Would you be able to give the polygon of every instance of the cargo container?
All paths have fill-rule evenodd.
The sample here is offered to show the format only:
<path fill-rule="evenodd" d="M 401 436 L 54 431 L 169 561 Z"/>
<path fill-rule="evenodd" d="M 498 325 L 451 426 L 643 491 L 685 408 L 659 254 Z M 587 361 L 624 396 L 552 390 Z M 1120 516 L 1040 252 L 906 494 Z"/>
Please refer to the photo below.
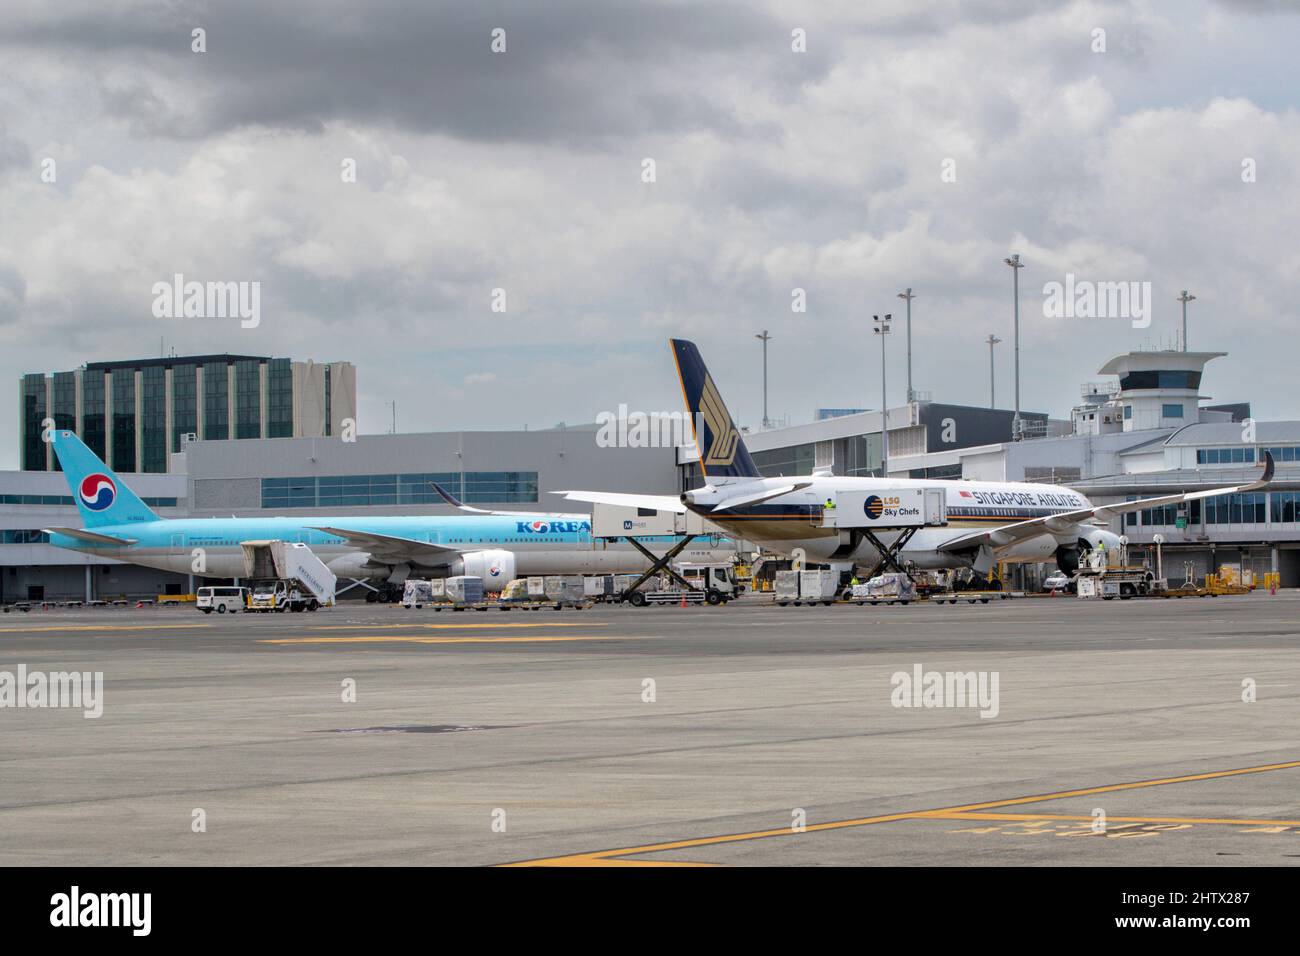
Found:
<path fill-rule="evenodd" d="M 831 604 L 837 599 L 840 576 L 839 571 L 825 570 L 801 570 L 799 574 L 799 602 L 806 604 Z"/>
<path fill-rule="evenodd" d="M 483 603 L 485 596 L 484 583 L 482 577 L 472 576 L 453 576 L 445 579 L 445 589 L 447 601 L 455 606 L 462 606 Z"/>
<path fill-rule="evenodd" d="M 582 604 L 586 602 L 583 579 L 582 575 L 551 575 L 545 577 L 545 600 L 561 605 Z"/>
<path fill-rule="evenodd" d="M 430 581 L 425 579 L 418 579 L 408 578 L 404 585 L 402 604 L 406 609 L 421 608 L 426 604 L 432 604 L 434 599 Z"/>

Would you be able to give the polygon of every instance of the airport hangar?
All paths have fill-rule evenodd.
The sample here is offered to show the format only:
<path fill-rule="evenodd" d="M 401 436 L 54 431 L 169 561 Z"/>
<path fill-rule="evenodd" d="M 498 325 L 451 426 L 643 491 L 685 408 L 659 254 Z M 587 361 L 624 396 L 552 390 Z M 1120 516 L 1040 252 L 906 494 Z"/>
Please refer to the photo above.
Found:
<path fill-rule="evenodd" d="M 1087 385 L 1068 421 L 1022 411 L 1022 440 L 1012 441 L 1012 411 L 936 403 L 924 397 L 888 410 L 890 476 L 1055 482 L 1073 487 L 1100 503 L 1244 481 L 1257 476 L 1263 448 L 1271 449 L 1279 469 L 1272 489 L 1194 504 L 1184 514 L 1170 507 L 1114 519 L 1110 528 L 1142 546 L 1163 535 L 1165 574 L 1181 581 L 1182 561 L 1192 560 L 1197 576 L 1224 563 L 1280 572 L 1283 586 L 1300 586 L 1300 422 L 1257 422 L 1252 442 L 1242 441 L 1249 405 L 1205 406 L 1198 387 L 1206 363 L 1225 354 L 1155 351 L 1120 354 L 1100 369 L 1117 382 Z M 344 411 L 355 415 L 355 390 L 350 400 L 335 398 L 334 414 L 316 424 L 330 436 L 215 438 L 198 411 L 197 434 L 168 429 L 175 440 L 165 473 L 119 473 L 163 517 L 264 516 L 302 514 L 451 514 L 427 482 L 437 480 L 475 507 L 511 510 L 583 511 L 549 492 L 576 487 L 647 493 L 687 490 L 702 483 L 693 447 L 603 448 L 596 424 L 532 430 L 490 430 L 359 436 L 354 443 L 337 438 Z M 0 471 L 0 601 L 105 599 L 193 592 L 187 577 L 60 550 L 45 543 L 41 528 L 80 524 L 62 475 L 55 471 Z M 803 474 L 828 466 L 841 475 L 881 474 L 880 411 L 839 410 L 808 424 L 746 431 L 746 440 L 761 471 L 769 476 Z M 237 421 L 236 397 L 226 393 L 226 421 Z M 310 384 L 303 404 L 325 404 Z M 264 404 L 268 376 L 259 372 Z M 29 375 L 23 389 L 38 393 Z M 146 415 L 133 425 L 143 432 Z"/>

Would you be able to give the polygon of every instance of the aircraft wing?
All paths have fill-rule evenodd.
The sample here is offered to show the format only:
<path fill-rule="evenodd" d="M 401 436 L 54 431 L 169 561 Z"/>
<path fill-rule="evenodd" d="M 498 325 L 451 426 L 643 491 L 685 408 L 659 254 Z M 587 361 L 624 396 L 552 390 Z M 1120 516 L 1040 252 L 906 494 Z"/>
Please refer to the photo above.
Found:
<path fill-rule="evenodd" d="M 403 537 L 331 527 L 322 526 L 314 529 L 344 538 L 349 545 L 369 553 L 380 562 L 396 564 L 406 563 L 443 564 L 463 552 L 459 549 Z"/>
<path fill-rule="evenodd" d="M 47 528 L 42 530 L 47 533 L 56 533 L 77 539 L 90 544 L 131 545 L 137 543 L 138 539 L 112 536 L 82 529 L 64 528 Z"/>
<path fill-rule="evenodd" d="M 649 495 L 583 491 L 558 491 L 553 493 L 564 495 L 567 500 L 631 507 L 635 507 L 682 514 L 688 511 L 677 497 L 666 495 Z"/>
<path fill-rule="evenodd" d="M 1046 533 L 1064 533 L 1080 523 L 1095 519 L 1106 520 L 1130 512 L 1224 495 L 1258 490 L 1268 485 L 1273 477 L 1275 466 L 1271 453 L 1266 450 L 1264 472 L 1260 479 L 1243 485 L 1161 496 L 1127 502 L 1119 502 L 1017 522 L 960 536 L 940 545 L 938 551 L 958 551 L 985 544 L 995 547 L 1002 547 Z"/>
<path fill-rule="evenodd" d="M 539 517 L 539 512 L 488 510 L 467 505 L 436 482 L 428 481 L 430 485 L 445 503 L 461 511 L 472 514 L 492 516 L 526 517 L 535 519 Z M 571 518 L 576 517 L 571 515 L 562 515 L 553 512 L 540 515 L 540 517 L 564 517 Z"/>

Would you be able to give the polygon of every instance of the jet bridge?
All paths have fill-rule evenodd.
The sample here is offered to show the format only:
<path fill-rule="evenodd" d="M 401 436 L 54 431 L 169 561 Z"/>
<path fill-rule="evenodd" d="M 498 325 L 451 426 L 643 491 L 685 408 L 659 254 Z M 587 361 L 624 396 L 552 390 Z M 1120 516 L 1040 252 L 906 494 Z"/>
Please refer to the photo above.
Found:
<path fill-rule="evenodd" d="M 821 527 L 838 529 L 846 540 L 842 546 L 851 555 L 864 539 L 882 556 L 868 575 L 868 580 L 888 568 L 911 577 L 910 573 L 898 562 L 898 555 L 915 534 L 924 527 L 941 527 L 947 525 L 946 492 L 943 487 L 929 488 L 912 486 L 892 488 L 886 486 L 864 491 L 838 491 L 824 504 Z M 877 535 L 881 532 L 899 532 L 888 546 Z"/>

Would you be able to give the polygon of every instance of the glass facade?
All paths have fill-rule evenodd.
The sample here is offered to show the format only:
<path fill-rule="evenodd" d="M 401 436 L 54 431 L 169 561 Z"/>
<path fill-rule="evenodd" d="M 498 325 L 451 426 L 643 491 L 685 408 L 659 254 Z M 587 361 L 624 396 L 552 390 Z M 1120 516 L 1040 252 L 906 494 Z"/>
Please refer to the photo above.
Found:
<path fill-rule="evenodd" d="M 49 505 L 73 507 L 74 503 L 72 496 L 62 495 L 10 494 L 0 495 L 0 504 L 12 505 L 51 506 Z M 154 507 L 176 507 L 178 502 L 177 497 L 151 497 L 141 496 L 141 500 L 147 505 Z"/>
<path fill-rule="evenodd" d="M 192 364 L 179 364 L 172 368 L 172 425 L 170 450 L 178 453 L 181 449 L 181 436 L 185 434 L 198 434 L 198 424 L 197 366 Z"/>
<path fill-rule="evenodd" d="M 785 475 L 810 475 L 815 466 L 815 446 L 811 443 L 772 450 L 752 453 L 752 457 L 761 474 L 766 477 L 777 477 Z"/>
<path fill-rule="evenodd" d="M 1275 523 L 1285 523 L 1289 524 L 1300 522 L 1300 492 L 1275 492 L 1270 495 L 1271 521 Z"/>
<path fill-rule="evenodd" d="M 256 360 L 241 360 L 234 363 L 235 375 L 235 439 L 261 438 L 261 397 L 260 362 Z"/>
<path fill-rule="evenodd" d="M 131 472 L 136 470 L 136 399 L 135 370 L 130 368 L 112 369 L 111 376 L 112 402 L 112 456 L 108 464 L 117 471 Z"/>
<path fill-rule="evenodd" d="M 149 366 L 141 369 L 141 472 L 161 473 L 166 471 L 167 438 L 166 419 L 166 370 L 161 366 Z"/>
<path fill-rule="evenodd" d="M 845 451 L 843 474 L 853 476 L 879 476 L 883 468 L 883 442 L 880 433 L 866 435 L 845 439 L 844 451 Z M 810 469 L 803 474 L 811 473 Z"/>
<path fill-rule="evenodd" d="M 264 478 L 261 483 L 261 505 L 263 509 L 358 507 L 385 505 L 442 504 L 442 500 L 429 484 L 434 481 L 466 503 L 535 503 L 539 500 L 537 472 L 453 472 L 309 477 L 299 478 Z"/>
<path fill-rule="evenodd" d="M 24 375 L 22 390 L 23 403 L 22 410 L 22 442 L 23 457 L 22 469 L 27 470 L 46 470 L 46 443 L 43 439 L 43 421 L 47 416 L 47 410 L 45 378 L 41 373 Z"/>
<path fill-rule="evenodd" d="M 106 446 L 107 427 L 105 401 L 105 386 L 106 374 L 103 369 L 87 369 L 82 376 L 82 427 L 81 440 L 101 459 L 106 459 Z"/>
<path fill-rule="evenodd" d="M 185 358 L 157 358 L 126 362 L 92 363 L 80 371 L 24 375 L 20 380 L 19 460 L 24 470 L 58 469 L 57 457 L 45 454 L 42 421 L 52 419 L 56 428 L 74 430 L 94 453 L 117 470 L 166 473 L 169 453 L 180 452 L 184 434 L 215 440 L 293 437 L 295 430 L 294 364 L 290 359 L 236 355 L 214 355 Z M 332 370 L 327 364 L 322 372 L 326 394 L 322 397 L 326 417 L 332 417 Z M 328 419 L 322 433 L 333 434 Z"/>
<path fill-rule="evenodd" d="M 1189 502 L 1185 505 L 1170 505 L 1128 513 L 1125 517 L 1125 525 L 1129 527 L 1143 526 L 1174 527 L 1180 509 L 1185 509 L 1189 526 L 1258 524 L 1294 522 L 1296 493 L 1290 492 L 1276 493 L 1252 492 L 1225 495 Z M 1269 514 L 1270 496 L 1272 508 L 1271 520 Z M 1136 500 L 1132 495 L 1128 500 Z"/>
<path fill-rule="evenodd" d="M 267 366 L 267 438 L 293 437 L 293 386 L 291 362 L 287 359 L 272 359 Z"/>
<path fill-rule="evenodd" d="M 1120 377 L 1120 386 L 1121 390 L 1140 389 L 1163 389 L 1167 388 L 1188 389 L 1198 389 L 1201 381 L 1201 371 L 1173 370 L 1160 371 L 1151 370 L 1149 371 L 1132 371 Z"/>
<path fill-rule="evenodd" d="M 1292 446 L 1282 446 L 1280 447 L 1271 447 L 1267 449 L 1272 455 L 1274 459 L 1277 463 L 1300 461 L 1300 447 Z"/>
<path fill-rule="evenodd" d="M 54 374 L 52 384 L 52 417 L 57 429 L 75 430 L 77 426 L 76 414 L 77 394 L 76 372 L 62 372 Z M 50 456 L 53 469 L 57 471 L 62 469 L 56 456 Z"/>
<path fill-rule="evenodd" d="M 215 439 L 224 440 L 230 438 L 229 423 L 229 402 L 227 364 L 223 363 L 206 363 L 203 367 L 203 393 L 204 425 L 202 438 L 210 440 Z"/>
<path fill-rule="evenodd" d="M 1239 446 L 1228 448 L 1210 448 L 1197 450 L 1197 464 L 1255 463 L 1256 458 L 1255 449 L 1251 447 L 1243 447 Z M 1275 460 L 1281 460 L 1274 454 Z"/>

